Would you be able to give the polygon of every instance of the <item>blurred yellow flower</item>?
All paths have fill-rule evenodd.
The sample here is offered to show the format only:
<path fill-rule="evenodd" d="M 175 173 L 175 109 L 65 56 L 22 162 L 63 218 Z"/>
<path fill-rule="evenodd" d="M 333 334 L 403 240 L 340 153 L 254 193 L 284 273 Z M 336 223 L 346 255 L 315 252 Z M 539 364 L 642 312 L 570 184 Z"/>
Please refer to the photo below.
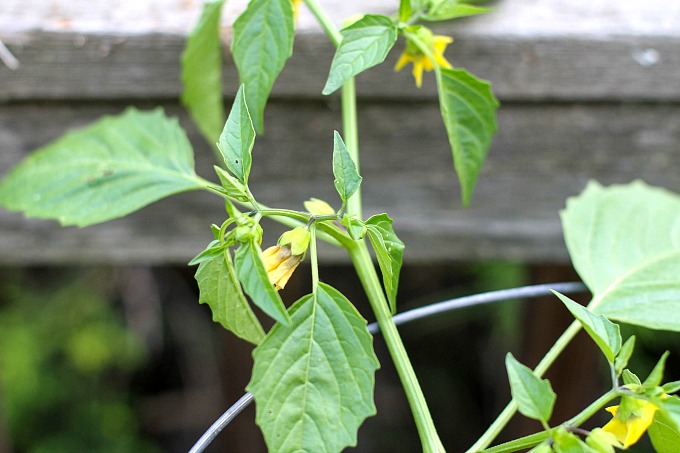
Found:
<path fill-rule="evenodd" d="M 602 429 L 615 435 L 618 441 L 622 444 L 622 448 L 626 449 L 637 442 L 652 423 L 655 414 L 658 409 L 656 405 L 644 400 L 640 400 L 639 407 L 636 409 L 624 420 L 617 416 L 618 412 L 619 406 L 613 406 L 605 409 L 614 416 Z"/>
<path fill-rule="evenodd" d="M 299 14 L 300 6 L 303 2 L 303 0 L 291 0 L 292 2 L 293 7 L 294 15 L 295 20 L 297 20 Z"/>
<path fill-rule="evenodd" d="M 270 282 L 275 286 L 277 291 L 283 289 L 302 259 L 303 255 L 292 255 L 290 243 L 282 246 L 277 245 L 270 247 L 263 251 L 261 257 Z"/>
<path fill-rule="evenodd" d="M 395 66 L 395 71 L 399 71 L 409 63 L 413 63 L 413 69 L 412 73 L 415 79 L 417 88 L 422 87 L 422 77 L 423 71 L 432 71 L 435 64 L 441 67 L 447 68 L 451 67 L 450 63 L 446 60 L 443 54 L 446 48 L 453 41 L 452 37 L 436 35 L 432 37 L 431 52 L 434 62 L 412 43 L 408 42 L 406 47 Z"/>
<path fill-rule="evenodd" d="M 315 198 L 311 198 L 303 203 L 306 210 L 310 213 L 316 215 L 331 215 L 335 214 L 335 210 L 326 202 L 322 200 Z"/>

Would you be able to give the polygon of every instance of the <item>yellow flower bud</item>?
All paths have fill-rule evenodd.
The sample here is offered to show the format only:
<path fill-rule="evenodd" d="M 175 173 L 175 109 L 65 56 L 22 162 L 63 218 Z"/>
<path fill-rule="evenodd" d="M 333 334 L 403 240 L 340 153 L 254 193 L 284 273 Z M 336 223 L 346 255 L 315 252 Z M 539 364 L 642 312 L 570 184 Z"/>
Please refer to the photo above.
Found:
<path fill-rule="evenodd" d="M 334 209 L 326 202 L 322 200 L 316 198 L 312 198 L 309 200 L 304 202 L 304 206 L 307 211 L 312 214 L 317 215 L 332 215 L 336 213 Z"/>

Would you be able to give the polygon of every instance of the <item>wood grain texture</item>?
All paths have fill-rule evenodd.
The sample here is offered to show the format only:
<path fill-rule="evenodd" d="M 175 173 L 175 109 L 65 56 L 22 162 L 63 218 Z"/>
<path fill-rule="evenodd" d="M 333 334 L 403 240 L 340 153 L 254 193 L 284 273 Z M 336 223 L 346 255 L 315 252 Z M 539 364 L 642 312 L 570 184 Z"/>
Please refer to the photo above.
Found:
<path fill-rule="evenodd" d="M 386 211 L 395 219 L 395 229 L 406 244 L 405 262 L 483 259 L 513 259 L 537 262 L 566 261 L 558 215 L 567 197 L 578 194 L 590 178 L 605 183 L 624 183 L 636 178 L 680 192 L 680 161 L 677 157 L 677 144 L 680 140 L 680 107 L 672 104 L 643 103 L 637 104 L 508 104 L 499 113 L 500 128 L 469 209 L 461 208 L 450 155 L 434 101 L 418 103 L 365 101 L 360 104 L 360 124 L 372 133 L 361 136 L 365 215 Z M 225 218 L 221 201 L 206 193 L 188 193 L 165 200 L 123 219 L 85 229 L 61 228 L 54 222 L 26 220 L 19 214 L 0 212 L 0 262 L 5 264 L 52 263 L 186 263 L 211 240 L 209 225 Z M 307 197 L 320 197 L 337 206 L 339 202 L 333 188 L 331 166 L 332 130 L 340 127 L 336 105 L 312 101 L 294 103 L 273 101 L 266 114 L 267 133 L 256 140 L 251 186 L 258 199 L 272 206 L 299 208 Z M 4 149 L 0 157 L 0 173 L 4 173 L 28 151 L 59 136 L 64 130 L 88 123 L 104 113 L 122 112 L 124 104 L 104 106 L 85 104 L 60 105 L 28 104 L 0 107 L 0 140 Z M 190 127 L 198 155 L 197 166 L 199 173 L 211 179 L 211 155 Z M 332 261 L 343 259 L 337 250 L 325 246 L 320 252 Z M 265 242 L 273 242 L 280 230 L 277 226 Z M 168 103 L 167 110 L 176 115 L 180 108 Z"/>

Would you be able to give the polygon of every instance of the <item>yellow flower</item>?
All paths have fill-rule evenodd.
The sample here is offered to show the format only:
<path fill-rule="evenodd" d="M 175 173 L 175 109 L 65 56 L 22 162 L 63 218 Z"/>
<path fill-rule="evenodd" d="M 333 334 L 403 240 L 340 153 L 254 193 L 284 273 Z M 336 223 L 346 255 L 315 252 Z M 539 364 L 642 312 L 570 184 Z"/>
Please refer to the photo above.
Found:
<path fill-rule="evenodd" d="M 614 416 L 602 429 L 615 435 L 618 441 L 622 444 L 622 448 L 626 449 L 637 442 L 652 423 L 655 414 L 658 409 L 656 405 L 644 400 L 640 400 L 639 407 L 632 412 L 626 420 L 623 420 L 617 416 L 619 406 L 613 406 L 605 409 Z"/>
<path fill-rule="evenodd" d="M 335 214 L 335 210 L 326 202 L 322 200 L 315 198 L 311 198 L 303 203 L 306 210 L 310 213 L 316 215 L 331 215 Z"/>
<path fill-rule="evenodd" d="M 443 54 L 446 48 L 453 41 L 452 37 L 436 35 L 432 37 L 432 42 L 430 50 L 431 54 L 434 59 L 434 62 L 412 43 L 408 42 L 406 47 L 395 66 L 395 71 L 399 71 L 409 63 L 413 63 L 413 69 L 412 73 L 415 79 L 417 88 L 422 87 L 422 77 L 423 71 L 432 71 L 435 64 L 441 67 L 447 68 L 451 67 L 450 63 L 446 60 Z"/>
<path fill-rule="evenodd" d="M 268 275 L 270 283 L 274 285 L 277 291 L 283 289 L 294 271 L 302 259 L 303 255 L 292 255 L 290 243 L 282 246 L 277 245 L 268 248 L 262 252 L 261 258 Z"/>
<path fill-rule="evenodd" d="M 294 19 L 297 20 L 299 13 L 300 6 L 303 2 L 303 0 L 291 0 L 292 2 L 294 14 Z"/>
<path fill-rule="evenodd" d="M 283 289 L 293 273 L 303 258 L 306 251 L 310 243 L 311 235 L 307 227 L 300 226 L 286 232 L 279 238 L 278 245 L 270 247 L 262 252 L 261 258 L 270 281 L 276 288 L 277 291 Z"/>

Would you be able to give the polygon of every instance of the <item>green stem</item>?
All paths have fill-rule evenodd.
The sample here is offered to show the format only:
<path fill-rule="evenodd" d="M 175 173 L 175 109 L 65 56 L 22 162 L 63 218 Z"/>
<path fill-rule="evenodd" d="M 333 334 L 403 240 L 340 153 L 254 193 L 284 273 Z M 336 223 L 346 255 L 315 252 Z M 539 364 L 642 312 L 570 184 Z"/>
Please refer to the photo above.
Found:
<path fill-rule="evenodd" d="M 550 433 L 545 431 L 530 435 L 484 450 L 484 453 L 510 453 L 533 447 L 547 439 Z M 617 389 L 611 389 L 574 417 L 562 424 L 565 427 L 577 428 L 603 408 L 607 404 L 612 400 L 621 394 Z"/>
<path fill-rule="evenodd" d="M 467 453 L 477 452 L 482 450 L 489 446 L 507 424 L 516 412 L 518 407 L 516 402 L 513 399 L 504 409 L 497 418 L 487 430 L 477 441 L 474 445 L 467 450 Z M 542 376 L 553 363 L 578 332 L 582 326 L 575 320 L 556 342 L 541 361 L 534 371 L 537 376 Z"/>
<path fill-rule="evenodd" d="M 367 295 L 403 386 L 418 430 L 424 453 L 445 452 L 439 438 L 422 391 L 396 327 L 392 319 L 390 310 L 365 242 L 357 241 L 354 246 L 348 249 L 350 256 Z"/>
<path fill-rule="evenodd" d="M 311 271 L 312 277 L 312 292 L 316 295 L 318 285 L 319 281 L 318 262 L 317 254 L 316 235 L 316 225 L 312 225 L 309 230 L 311 235 L 309 248 L 310 252 Z"/>
<path fill-rule="evenodd" d="M 354 78 L 350 78 L 343 85 L 341 91 L 341 99 L 343 130 L 343 139 L 348 151 L 354 162 L 358 171 L 360 171 L 360 167 L 357 116 L 356 95 L 356 88 Z M 334 24 L 331 19 L 315 0 L 305 0 L 306 5 L 314 15 L 333 44 L 337 47 L 342 40 L 342 35 Z M 347 212 L 362 218 L 362 208 L 361 193 L 358 189 L 353 196 L 348 200 L 347 207 Z"/>

